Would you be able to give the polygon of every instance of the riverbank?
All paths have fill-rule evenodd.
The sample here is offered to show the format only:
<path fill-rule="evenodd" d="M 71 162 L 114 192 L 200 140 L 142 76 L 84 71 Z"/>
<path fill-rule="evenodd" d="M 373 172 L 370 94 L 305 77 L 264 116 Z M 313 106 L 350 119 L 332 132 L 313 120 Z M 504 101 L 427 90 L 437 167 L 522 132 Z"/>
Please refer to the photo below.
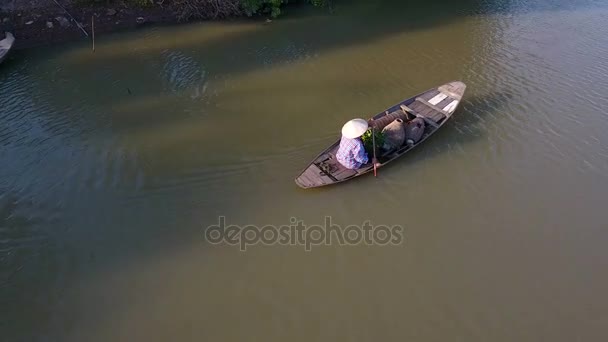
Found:
<path fill-rule="evenodd" d="M 83 4 L 73 0 L 58 0 L 59 5 L 52 0 L 0 0 L 0 32 L 11 31 L 17 39 L 15 49 L 21 49 L 83 39 L 90 39 L 94 21 L 95 35 L 124 30 L 128 30 L 152 24 L 157 25 L 166 25 L 175 24 L 186 21 L 191 18 L 184 15 L 184 7 L 173 0 L 158 1 L 147 7 L 141 7 L 121 2 L 115 2 L 110 5 L 103 2 L 99 4 Z M 218 13 L 198 11 L 195 19 L 211 19 L 220 17 Z"/>

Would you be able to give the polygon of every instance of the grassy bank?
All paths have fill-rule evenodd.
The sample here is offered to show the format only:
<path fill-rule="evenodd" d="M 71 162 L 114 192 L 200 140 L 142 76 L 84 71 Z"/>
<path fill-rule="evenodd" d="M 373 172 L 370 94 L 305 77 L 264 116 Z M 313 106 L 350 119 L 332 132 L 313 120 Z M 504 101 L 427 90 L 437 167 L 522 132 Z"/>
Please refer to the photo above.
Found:
<path fill-rule="evenodd" d="M 325 6 L 329 4 L 330 0 L 173 0 L 166 1 L 171 9 L 176 11 L 175 15 L 182 21 L 186 21 L 192 19 L 198 19 L 223 18 L 241 16 L 267 15 L 274 18 L 281 14 L 281 8 L 289 2 L 306 2 L 316 6 Z M 75 0 L 81 4 L 90 4 L 111 6 L 118 4 L 146 8 L 165 5 L 165 1 L 145 0 Z"/>
<path fill-rule="evenodd" d="M 0 32 L 12 32 L 17 39 L 16 49 L 31 47 L 81 39 L 91 39 L 84 32 L 91 33 L 94 20 L 96 34 L 132 29 L 145 25 L 163 25 L 198 20 L 213 20 L 249 16 L 276 17 L 280 15 L 282 8 L 288 4 L 305 3 L 316 6 L 329 6 L 331 0 L 58 0 L 62 7 L 50 0 L 32 0 L 28 1 L 0 0 Z"/>

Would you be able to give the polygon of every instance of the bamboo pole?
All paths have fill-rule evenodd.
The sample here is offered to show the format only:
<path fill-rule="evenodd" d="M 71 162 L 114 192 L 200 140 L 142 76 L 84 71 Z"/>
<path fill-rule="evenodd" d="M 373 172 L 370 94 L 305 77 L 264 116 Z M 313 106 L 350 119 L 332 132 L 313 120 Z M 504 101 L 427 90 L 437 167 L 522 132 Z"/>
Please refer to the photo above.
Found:
<path fill-rule="evenodd" d="M 95 35 L 94 16 L 91 17 L 92 33 L 92 51 L 95 52 Z"/>
<path fill-rule="evenodd" d="M 375 126 L 372 118 L 372 128 L 371 126 L 372 132 L 372 139 L 373 155 L 372 164 L 373 162 L 374 177 L 377 177 L 377 164 L 378 164 L 376 156 L 376 151 L 375 132 Z"/>

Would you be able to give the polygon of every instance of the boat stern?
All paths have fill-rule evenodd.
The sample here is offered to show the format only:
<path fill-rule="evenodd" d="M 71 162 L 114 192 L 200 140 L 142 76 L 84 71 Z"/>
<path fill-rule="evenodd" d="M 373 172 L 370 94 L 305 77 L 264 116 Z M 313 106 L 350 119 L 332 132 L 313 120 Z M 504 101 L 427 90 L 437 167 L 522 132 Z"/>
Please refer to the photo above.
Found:
<path fill-rule="evenodd" d="M 295 183 L 302 188 L 306 189 L 324 186 L 329 185 L 335 183 L 335 180 L 333 180 L 315 164 L 313 163 L 305 170 L 295 179 Z"/>

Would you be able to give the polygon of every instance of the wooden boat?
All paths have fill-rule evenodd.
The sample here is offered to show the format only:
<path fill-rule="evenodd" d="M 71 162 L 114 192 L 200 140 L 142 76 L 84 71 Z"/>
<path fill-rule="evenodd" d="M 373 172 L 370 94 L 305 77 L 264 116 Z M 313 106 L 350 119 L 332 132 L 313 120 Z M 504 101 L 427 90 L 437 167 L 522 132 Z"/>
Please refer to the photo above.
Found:
<path fill-rule="evenodd" d="M 372 118 L 369 122 L 377 132 L 397 118 L 408 120 L 418 117 L 425 121 L 423 137 L 415 144 L 405 144 L 385 155 L 377 155 L 378 161 L 378 168 L 384 166 L 403 155 L 422 143 L 446 123 L 456 110 L 466 90 L 466 86 L 463 82 L 455 81 L 429 90 L 399 103 Z M 343 182 L 367 174 L 373 170 L 372 155 L 368 156 L 371 162 L 356 170 L 347 169 L 336 160 L 336 153 L 340 144 L 340 138 L 338 140 L 314 159 L 295 180 L 296 184 L 302 188 L 312 188 L 325 186 Z"/>
<path fill-rule="evenodd" d="M 14 36 L 10 33 L 6 31 L 6 38 L 1 40 L 0 41 L 0 63 L 1 63 L 6 59 L 14 44 L 15 40 Z"/>

